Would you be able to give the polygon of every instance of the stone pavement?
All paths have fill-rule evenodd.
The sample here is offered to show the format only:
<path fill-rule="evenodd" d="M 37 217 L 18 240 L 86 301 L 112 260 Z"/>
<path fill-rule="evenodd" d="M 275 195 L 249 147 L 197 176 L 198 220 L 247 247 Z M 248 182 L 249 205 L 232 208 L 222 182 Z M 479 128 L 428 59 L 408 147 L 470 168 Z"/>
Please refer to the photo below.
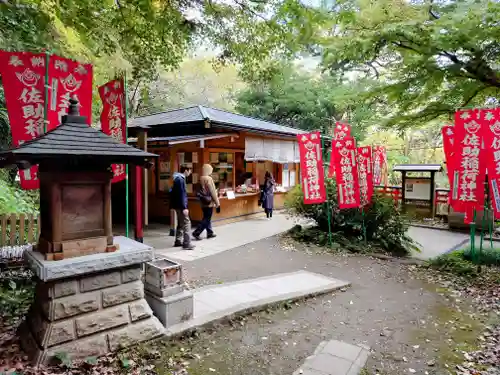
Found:
<path fill-rule="evenodd" d="M 185 322 L 167 328 L 167 335 L 177 334 L 239 313 L 246 313 L 260 309 L 270 304 L 312 296 L 326 293 L 349 286 L 350 283 L 306 271 L 299 271 L 288 273 L 280 274 L 219 285 L 208 286 L 193 290 L 194 300 L 194 314 L 193 318 Z"/>
<path fill-rule="evenodd" d="M 469 235 L 465 233 L 453 232 L 444 230 L 418 227 L 412 227 L 409 228 L 408 235 L 418 243 L 421 251 L 420 253 L 414 252 L 413 257 L 418 259 L 427 260 L 462 247 L 468 243 L 469 239 Z"/>
<path fill-rule="evenodd" d="M 321 342 L 312 356 L 308 357 L 304 363 L 293 375 L 358 375 L 365 365 L 370 353 L 369 348 L 363 345 L 353 345 L 345 342 L 334 340 Z"/>
<path fill-rule="evenodd" d="M 192 251 L 181 250 L 173 247 L 174 238 L 166 235 L 161 237 L 146 237 L 145 242 L 149 245 L 155 247 L 155 256 L 165 256 L 175 261 L 188 262 L 213 255 L 282 233 L 290 229 L 297 224 L 307 224 L 307 221 L 291 218 L 282 213 L 276 213 L 272 219 L 268 221 L 265 217 L 246 220 L 225 225 L 214 228 L 218 237 L 213 239 L 207 240 L 204 232 L 202 241 L 195 241 L 196 248 Z"/>

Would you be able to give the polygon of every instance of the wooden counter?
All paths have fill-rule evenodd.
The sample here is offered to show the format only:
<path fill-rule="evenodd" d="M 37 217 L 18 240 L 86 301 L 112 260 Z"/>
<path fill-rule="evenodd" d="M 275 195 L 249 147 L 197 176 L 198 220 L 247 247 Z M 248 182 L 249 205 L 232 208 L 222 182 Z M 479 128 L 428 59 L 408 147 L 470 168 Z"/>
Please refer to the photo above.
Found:
<path fill-rule="evenodd" d="M 248 194 L 236 194 L 235 199 L 229 199 L 225 197 L 220 198 L 221 209 L 221 213 L 216 213 L 214 208 L 214 215 L 212 220 L 215 226 L 248 219 L 257 214 L 264 214 L 264 210 L 258 204 L 260 193 L 250 193 Z M 150 195 L 149 204 L 150 214 L 156 221 L 167 222 L 170 215 L 168 200 L 164 196 L 156 195 Z M 201 205 L 197 197 L 189 197 L 188 205 L 190 212 L 190 217 L 193 222 L 199 222 L 202 218 L 202 214 Z M 278 192 L 274 194 L 274 210 L 279 210 L 284 208 L 284 204 L 286 197 L 286 193 Z"/>

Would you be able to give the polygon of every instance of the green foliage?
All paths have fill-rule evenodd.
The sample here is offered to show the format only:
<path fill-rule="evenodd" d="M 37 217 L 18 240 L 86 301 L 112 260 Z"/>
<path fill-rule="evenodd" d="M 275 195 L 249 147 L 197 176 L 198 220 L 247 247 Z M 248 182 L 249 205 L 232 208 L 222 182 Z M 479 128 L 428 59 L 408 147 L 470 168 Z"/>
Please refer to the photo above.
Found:
<path fill-rule="evenodd" d="M 0 173 L 0 214 L 17 213 L 36 213 L 38 209 L 38 191 L 26 191 L 19 188 L 10 183 L 4 178 L 1 175 L 6 173 Z"/>
<path fill-rule="evenodd" d="M 429 261 L 430 266 L 438 270 L 455 274 L 461 276 L 474 278 L 479 276 L 481 271 L 481 266 L 492 267 L 494 268 L 500 266 L 500 249 L 496 248 L 485 248 L 480 252 L 476 248 L 476 253 L 473 257 L 469 248 L 457 250 L 450 253 L 444 254 Z M 496 272 L 497 282 L 500 282 L 500 277 L 498 277 L 498 268 Z"/>
<path fill-rule="evenodd" d="M 400 213 L 393 203 L 392 199 L 375 194 L 371 204 L 365 209 L 364 220 L 367 241 L 373 246 L 395 255 L 406 255 L 411 251 L 417 251 L 416 244 L 406 233 L 409 226 L 409 220 Z M 334 240 L 338 241 L 344 247 L 350 242 L 358 246 L 363 242 L 363 215 L 359 209 L 338 210 L 336 186 L 334 179 L 327 179 L 326 183 L 328 199 L 332 213 L 331 230 L 334 234 Z M 328 213 L 326 204 L 314 205 L 304 205 L 303 200 L 303 193 L 300 186 L 296 186 L 287 196 L 286 207 L 291 214 L 300 215 L 316 221 L 318 230 L 323 233 L 321 237 L 319 233 L 313 234 L 325 239 L 328 232 Z"/>
<path fill-rule="evenodd" d="M 301 129 L 332 131 L 335 121 L 350 121 L 353 125 L 353 134 L 359 141 L 363 138 L 367 124 L 374 120 L 374 104 L 359 102 L 357 97 L 361 89 L 361 83 L 357 84 L 345 82 L 338 78 L 324 75 L 317 76 L 299 71 L 292 66 L 282 65 L 280 70 L 275 72 L 271 78 L 265 81 L 259 81 L 251 85 L 237 95 L 237 103 L 236 110 L 241 113 Z"/>
<path fill-rule="evenodd" d="M 11 323 L 23 317 L 32 302 L 34 294 L 34 288 L 35 284 L 31 278 L 31 274 L 27 273 L 24 277 L 20 278 L 12 277 L 7 278 L 3 276 L 0 280 L 0 311 L 2 311 L 2 318 L 4 322 Z"/>
<path fill-rule="evenodd" d="M 442 255 L 433 259 L 429 261 L 430 266 L 440 271 L 449 272 L 461 276 L 466 276 L 473 277 L 477 276 L 477 267 L 472 263 L 464 259 L 464 251 L 455 251 L 450 253 Z"/>
<path fill-rule="evenodd" d="M 402 128 L 429 121 L 438 117 L 448 118 L 458 107 L 473 106 L 483 106 L 499 97 L 500 87 L 500 55 L 498 51 L 500 2 L 487 0 L 427 1 L 412 2 L 397 0 L 341 0 L 333 2 L 330 22 L 323 25 L 326 36 L 313 41 L 321 52 L 324 67 L 332 71 L 359 72 L 379 79 L 377 85 L 372 86 L 368 96 L 383 99 L 392 110 L 392 115 L 388 118 L 387 125 L 397 125 Z"/>

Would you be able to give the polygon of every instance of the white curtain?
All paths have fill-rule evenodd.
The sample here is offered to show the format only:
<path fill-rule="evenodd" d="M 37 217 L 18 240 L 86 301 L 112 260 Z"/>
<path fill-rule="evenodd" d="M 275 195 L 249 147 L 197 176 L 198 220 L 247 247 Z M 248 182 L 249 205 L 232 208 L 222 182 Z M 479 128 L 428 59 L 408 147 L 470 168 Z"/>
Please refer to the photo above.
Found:
<path fill-rule="evenodd" d="M 269 139 L 246 137 L 245 140 L 245 161 L 271 161 L 277 163 L 296 163 L 300 162 L 298 143 L 295 141 L 289 141 L 273 139 Z"/>

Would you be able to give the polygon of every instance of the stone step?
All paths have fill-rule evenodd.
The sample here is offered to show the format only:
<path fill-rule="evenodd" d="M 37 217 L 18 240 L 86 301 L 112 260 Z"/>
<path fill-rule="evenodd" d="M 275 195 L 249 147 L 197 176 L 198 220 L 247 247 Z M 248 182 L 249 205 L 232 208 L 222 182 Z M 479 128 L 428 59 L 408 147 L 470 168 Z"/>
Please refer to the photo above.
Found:
<path fill-rule="evenodd" d="M 266 306 L 284 301 L 294 300 L 330 292 L 351 285 L 347 282 L 306 271 L 296 271 L 298 272 L 287 273 L 212 286 L 192 290 L 194 302 L 194 313 L 192 319 L 167 327 L 167 335 L 174 335 L 203 326 L 236 314 L 241 315 L 262 309 Z"/>
<path fill-rule="evenodd" d="M 302 366 L 293 373 L 293 375 L 358 375 L 365 365 L 370 353 L 370 349 L 363 345 L 355 345 L 340 341 L 334 340 L 321 342 L 316 349 L 313 355 L 307 358 Z"/>

